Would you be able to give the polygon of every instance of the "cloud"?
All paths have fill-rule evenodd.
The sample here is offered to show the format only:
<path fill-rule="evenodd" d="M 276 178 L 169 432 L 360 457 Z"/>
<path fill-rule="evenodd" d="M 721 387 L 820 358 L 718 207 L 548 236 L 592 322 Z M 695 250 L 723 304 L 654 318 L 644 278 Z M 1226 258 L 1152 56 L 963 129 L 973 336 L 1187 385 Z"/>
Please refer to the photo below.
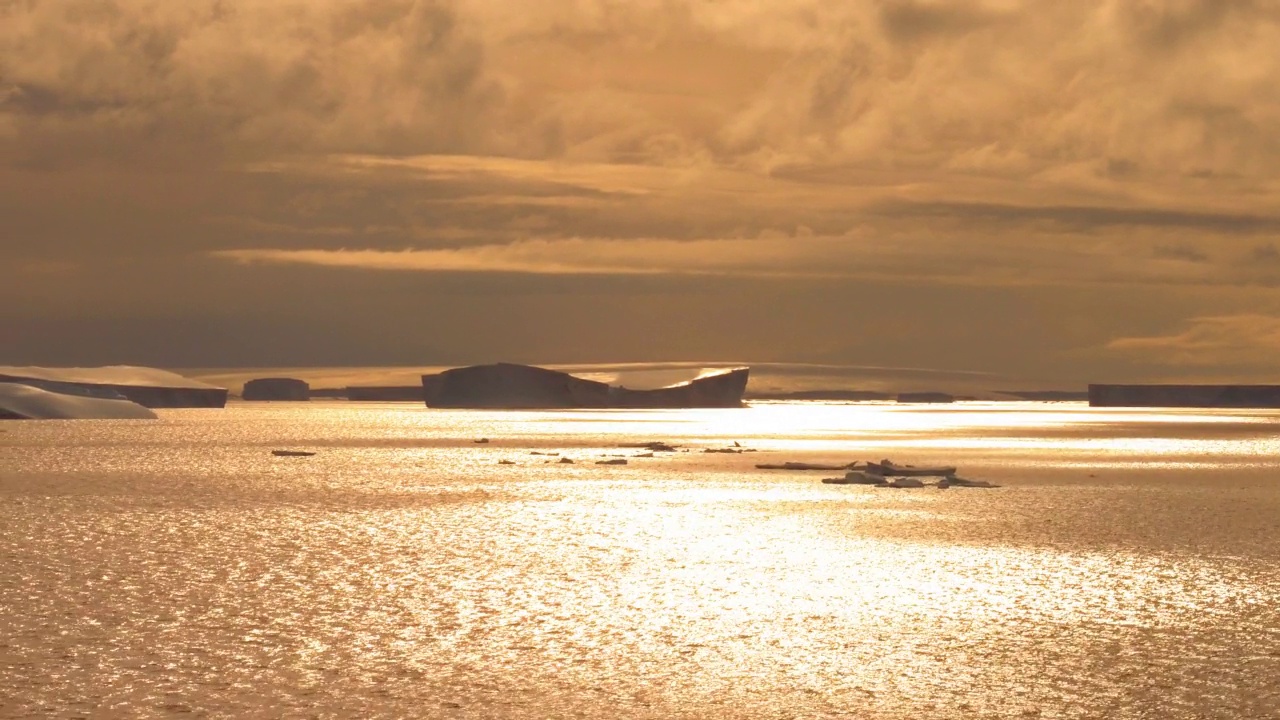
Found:
<path fill-rule="evenodd" d="M 950 216 L 1001 222 L 1047 221 L 1062 226 L 1092 229 L 1108 226 L 1134 226 L 1160 228 L 1202 229 L 1220 233 L 1239 233 L 1280 232 L 1280 217 L 1268 215 L 1198 212 L 1173 209 L 1094 206 L 1041 205 L 1025 206 L 1000 203 L 968 203 L 946 202 L 925 203 L 909 202 L 888 202 L 876 209 L 886 213 L 901 214 Z"/>
<path fill-rule="evenodd" d="M 890 277 L 925 282 L 1012 284 L 1045 283 L 1207 285 L 1270 284 L 1268 272 L 1229 262 L 1233 252 L 1205 252 L 1215 239 L 1238 237 L 1242 245 L 1280 229 L 1280 219 L 1259 213 L 1183 209 L 1122 199 L 1114 205 L 1044 204 L 1048 191 L 1034 183 L 968 182 L 965 195 L 984 198 L 1001 191 L 1007 202 L 934 200 L 953 191 L 943 177 L 912 183 L 836 167 L 827 172 L 791 168 L 760 175 L 741 169 L 707 166 L 679 167 L 467 156 L 339 156 L 258 164 L 254 175 L 333 184 L 332 194 L 306 202 L 307 214 L 244 219 L 238 227 L 259 237 L 228 248 L 224 258 L 373 269 L 485 272 L 783 275 L 801 277 Z M 361 187 L 355 203 L 337 188 Z M 267 205 L 268 213 L 288 212 L 288 207 Z M 234 216 L 219 221 L 236 228 Z"/>
<path fill-rule="evenodd" d="M 840 235 L 817 235 L 802 226 L 792 232 L 766 231 L 754 237 L 701 239 L 549 237 L 425 249 L 304 248 L 300 249 L 242 248 L 210 252 L 213 258 L 249 265 L 291 265 L 383 271 L 449 273 L 519 273 L 549 275 L 713 275 L 756 278 L 863 279 L 903 283 L 964 284 L 995 286 L 1062 284 L 1133 285 L 1208 285 L 1230 282 L 1229 270 L 1183 257 L 1152 256 L 1142 245 L 1112 245 L 1066 238 L 1055 250 L 1028 249 L 1015 240 L 972 248 L 970 237 L 957 233 L 925 233 L 917 238 L 910 230 L 852 232 Z"/>
<path fill-rule="evenodd" d="M 1250 263 L 1254 263 L 1266 265 L 1273 265 L 1280 262 L 1280 251 L 1272 243 L 1265 243 L 1256 246 L 1251 249 L 1247 257 L 1246 261 Z"/>
<path fill-rule="evenodd" d="M 155 145 L 148 157 L 262 159 L 286 152 L 459 153 L 640 163 L 861 163 L 879 167 L 957 167 L 1029 175 L 1078 162 L 1095 163 L 1100 177 L 1122 166 L 1130 176 L 1269 177 L 1280 154 L 1274 132 L 1278 103 L 1266 91 L 1280 66 L 1270 49 L 1280 37 L 1274 3 L 1197 0 L 1108 0 L 1063 4 L 1010 0 L 938 2 L 899 0 L 846 4 L 801 0 L 739 0 L 723 3 L 558 0 L 519 6 L 489 0 L 288 0 L 266 4 L 244 0 L 93 0 L 83 3 L 7 3 L 3 9 L 3 117 L 14 158 L 34 164 L 106 156 L 118 164 Z"/>
<path fill-rule="evenodd" d="M 1161 366 L 1222 367 L 1273 366 L 1277 354 L 1280 350 L 1280 316 L 1257 314 L 1190 318 L 1184 331 L 1173 334 L 1157 336 L 1118 338 L 1107 344 L 1107 350 L 1135 359 Z"/>
<path fill-rule="evenodd" d="M 1002 19 L 1005 14 L 986 7 L 981 3 L 937 3 L 914 0 L 900 0 L 886 3 L 882 7 L 882 22 L 891 37 L 905 41 L 917 40 L 938 35 L 956 35 L 971 32 Z"/>
<path fill-rule="evenodd" d="M 1117 2 L 1112 10 L 1114 19 L 1129 34 L 1139 39 L 1145 47 L 1161 51 L 1173 51 L 1218 32 L 1226 22 L 1237 19 L 1251 20 L 1268 17 L 1275 18 L 1275 8 L 1265 9 L 1265 4 L 1248 0 L 1232 3 L 1224 3 L 1211 0 L 1180 0 L 1176 2 Z"/>
<path fill-rule="evenodd" d="M 482 46 L 463 25 L 450 3 L 434 0 L 367 0 L 357 3 L 328 0 L 261 3 L 242 0 L 90 0 L 81 3 L 13 2 L 0 7 L 3 100 L 0 110 L 8 141 L 0 146 L 9 161 L 38 168 L 97 161 L 123 165 L 147 162 L 171 166 L 269 156 L 284 152 L 348 151 L 415 152 L 466 147 L 483 131 L 488 110 L 500 99 L 500 88 L 486 76 Z"/>
<path fill-rule="evenodd" d="M 1172 176 L 1204 170 L 1267 177 L 1274 173 L 1277 145 L 1264 131 L 1277 123 L 1276 104 L 1260 95 L 1265 78 L 1274 78 L 1280 65 L 1262 49 L 1278 39 L 1274 10 L 1247 3 L 1225 12 L 1212 9 L 1222 3 L 1118 1 L 1057 4 L 1023 1 L 985 10 L 976 4 L 882 4 L 884 16 L 915 18 L 918 40 L 895 42 L 891 24 L 838 20 L 825 12 L 811 41 L 813 49 L 779 70 L 751 109 L 732 126 L 736 147 L 812 160 L 820 152 L 828 158 L 895 167 L 940 167 L 982 154 L 1004 162 L 970 168 L 1028 176 L 1080 162 L 1094 163 L 1099 174 L 1121 162 L 1139 176 Z M 924 33 L 925 28 L 946 28 L 949 32 Z"/>
<path fill-rule="evenodd" d="M 225 309 L 291 318 L 314 310 L 312 283 L 373 297 L 341 322 L 364 327 L 364 315 L 419 306 L 419 285 L 447 285 L 463 295 L 491 297 L 487 316 L 516 317 L 528 304 L 503 288 L 533 283 L 560 288 L 585 324 L 581 348 L 607 336 L 585 314 L 604 285 L 622 310 L 645 316 L 661 284 L 759 286 L 761 277 L 814 292 L 809 309 L 833 306 L 831 286 L 890 288 L 858 297 L 857 318 L 805 325 L 772 300 L 774 333 L 796 326 L 796 353 L 865 352 L 864 330 L 903 328 L 901 362 L 931 366 L 929 343 L 909 341 L 949 333 L 964 307 L 938 312 L 906 298 L 1016 297 L 1017 307 L 979 306 L 991 317 L 1022 317 L 1032 296 L 1059 298 L 1029 326 L 1095 349 L 1108 337 L 1157 339 L 1181 318 L 1277 312 L 1280 189 L 1280 7 L 1270 0 L 1082 0 L 877 0 L 840 4 L 824 0 L 551 0 L 525 4 L 496 0 L 96 0 L 0 2 L 0 265 L 60 268 L 96 282 L 98 303 L 55 290 L 34 273 L 19 273 L 3 288 L 8 304 L 32 313 L 146 313 L 174 293 L 192 317 L 220 316 Z M 717 323 L 689 334 L 681 348 L 741 348 L 753 328 Z M 195 272 L 216 274 L 219 286 L 256 287 L 251 309 L 215 290 L 195 296 L 173 280 Z M 1160 312 L 1087 305 L 1100 289 L 1137 298 Z M 711 318 L 720 308 L 701 295 L 679 314 Z M 1050 366 L 1060 358 L 1037 344 L 1016 357 Z M 371 329 L 370 352 L 400 352 Z M 992 344 L 1032 343 L 1025 326 Z M 483 342 L 459 330 L 459 352 Z M 368 292 L 394 284 L 396 301 Z M 800 337 L 822 337 L 822 352 Z"/>
<path fill-rule="evenodd" d="M 527 240 L 510 243 L 446 249 L 387 251 L 361 250 L 280 250 L 258 249 L 216 251 L 213 256 L 241 263 L 293 264 L 395 271 L 553 274 L 652 275 L 656 274 L 785 276 L 790 274 L 827 275 L 808 257 L 813 251 L 789 252 L 785 245 L 765 239 L 684 241 L 666 240 L 617 240 L 573 238 L 546 240 Z"/>
<path fill-rule="evenodd" d="M 1185 244 L 1177 245 L 1159 245 L 1152 249 L 1154 258 L 1197 263 L 1204 263 L 1210 260 L 1208 255 L 1196 248 Z"/>
<path fill-rule="evenodd" d="M 659 167 L 621 163 L 587 163 L 457 154 L 449 155 L 407 155 L 403 156 L 336 154 L 309 160 L 290 160 L 256 163 L 246 168 L 250 172 L 286 174 L 307 173 L 331 177 L 344 174 L 384 176 L 400 173 L 401 179 L 436 182 L 484 180 L 489 188 L 495 183 L 509 184 L 524 183 L 524 192 L 534 194 L 531 184 L 558 186 L 564 190 L 592 191 L 604 194 L 642 195 L 679 181 L 680 171 Z"/>

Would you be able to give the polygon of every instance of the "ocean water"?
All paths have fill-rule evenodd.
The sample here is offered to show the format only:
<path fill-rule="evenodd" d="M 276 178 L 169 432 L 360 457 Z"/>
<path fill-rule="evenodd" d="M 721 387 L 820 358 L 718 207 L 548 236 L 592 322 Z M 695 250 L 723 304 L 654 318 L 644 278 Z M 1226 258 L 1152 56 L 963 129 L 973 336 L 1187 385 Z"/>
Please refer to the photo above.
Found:
<path fill-rule="evenodd" d="M 469 412 L 431 410 L 411 404 L 233 404 L 225 410 L 162 410 L 160 421 L 57 421 L 0 423 L 0 717 L 851 718 L 1276 718 L 1280 705 L 1280 413 L 1101 410 L 1074 404 L 878 404 L 762 403 L 738 411 Z M 958 465 L 962 475 L 1000 483 L 997 489 L 888 489 L 820 484 L 825 473 L 758 471 L 760 462 L 879 460 Z M 688 451 L 643 457 L 619 444 L 656 439 Z M 314 450 L 314 457 L 274 457 L 272 449 Z M 704 453 L 736 443 L 754 453 Z M 595 464 L 621 454 L 627 466 Z"/>

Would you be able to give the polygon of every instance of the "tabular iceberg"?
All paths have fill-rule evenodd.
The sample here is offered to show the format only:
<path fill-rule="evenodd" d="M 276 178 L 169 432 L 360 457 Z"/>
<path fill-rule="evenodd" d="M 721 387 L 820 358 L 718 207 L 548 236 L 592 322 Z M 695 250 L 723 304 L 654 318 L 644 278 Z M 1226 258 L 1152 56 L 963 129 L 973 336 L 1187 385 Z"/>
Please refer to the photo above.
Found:
<path fill-rule="evenodd" d="M 451 369 L 438 374 L 423 376 L 423 391 L 427 406 L 445 408 L 545 409 L 598 408 L 715 408 L 740 407 L 749 376 L 749 368 L 742 367 L 715 372 L 684 383 L 651 390 L 635 390 L 577 377 L 568 373 L 532 366 L 504 363 Z"/>
<path fill-rule="evenodd" d="M 112 399 L 92 396 L 57 393 L 28 385 L 15 383 L 0 383 L 0 419 L 156 419 L 156 414 L 149 409 L 123 398 Z"/>
<path fill-rule="evenodd" d="M 259 378 L 247 381 L 244 385 L 241 396 L 244 401 L 310 401 L 310 385 L 305 381 L 293 378 Z"/>
<path fill-rule="evenodd" d="M 1089 405 L 1095 407 L 1172 407 L 1201 408 L 1280 408 L 1280 385 L 1193 385 L 1159 384 L 1133 385 L 1089 384 L 1088 389 Z"/>
<path fill-rule="evenodd" d="M 93 368 L 0 367 L 0 382 L 28 385 L 56 393 L 105 398 L 123 397 L 142 406 L 151 408 L 224 407 L 227 397 L 227 389 L 189 379 L 175 373 L 151 368 L 128 366 L 113 366 Z"/>

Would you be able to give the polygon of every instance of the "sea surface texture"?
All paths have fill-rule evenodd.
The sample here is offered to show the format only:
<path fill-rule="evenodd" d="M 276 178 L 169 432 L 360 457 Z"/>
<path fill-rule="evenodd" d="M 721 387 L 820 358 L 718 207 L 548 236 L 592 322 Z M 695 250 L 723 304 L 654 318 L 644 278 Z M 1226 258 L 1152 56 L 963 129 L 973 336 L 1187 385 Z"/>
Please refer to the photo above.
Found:
<path fill-rule="evenodd" d="M 159 421 L 16 421 L 0 424 L 0 717 L 639 718 L 1280 718 L 1280 413 L 1096 410 L 1077 404 L 965 403 L 943 406 L 783 403 L 710 411 L 468 412 L 395 404 L 315 403 L 232 404 L 225 410 L 161 410 Z M 918 464 L 947 463 L 1000 489 L 899 489 L 823 484 L 824 472 L 758 471 L 757 462 L 881 460 Z M 619 444 L 667 441 L 687 451 L 648 453 Z M 276 449 L 314 451 L 311 457 L 275 457 Z M 705 453 L 737 444 L 742 453 Z M 628 465 L 597 465 L 619 455 Z"/>

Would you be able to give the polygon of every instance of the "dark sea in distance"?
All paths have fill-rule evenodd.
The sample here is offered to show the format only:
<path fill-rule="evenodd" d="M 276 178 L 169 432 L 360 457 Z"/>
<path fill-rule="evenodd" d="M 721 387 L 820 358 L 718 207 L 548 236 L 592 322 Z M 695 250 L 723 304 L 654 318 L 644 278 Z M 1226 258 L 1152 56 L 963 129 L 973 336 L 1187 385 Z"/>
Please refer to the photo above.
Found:
<path fill-rule="evenodd" d="M 1076 403 L 960 403 L 949 405 L 758 403 L 736 410 L 528 412 L 446 411 L 421 404 L 232 403 L 224 410 L 161 410 L 159 421 L 16 421 L 0 424 L 0 717 L 646 718 L 1277 718 L 1280 711 L 1280 411 L 1095 410 Z M 996 489 L 892 489 L 821 484 L 828 472 L 760 471 L 756 463 L 880 460 L 959 466 L 960 475 L 999 483 Z M 659 439 L 689 452 L 655 453 L 620 445 Z M 272 449 L 312 450 L 312 457 L 275 457 Z M 737 444 L 753 453 L 705 453 Z"/>

